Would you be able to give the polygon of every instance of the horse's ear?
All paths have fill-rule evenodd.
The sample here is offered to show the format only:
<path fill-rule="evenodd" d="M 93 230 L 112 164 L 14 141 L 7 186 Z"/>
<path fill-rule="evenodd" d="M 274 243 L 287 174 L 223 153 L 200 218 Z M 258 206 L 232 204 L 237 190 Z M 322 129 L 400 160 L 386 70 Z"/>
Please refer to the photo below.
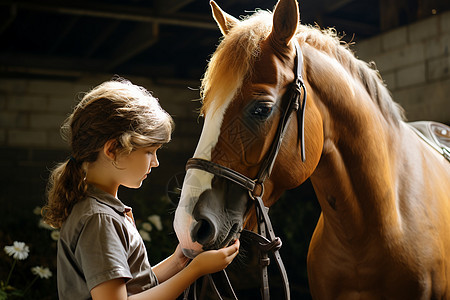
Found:
<path fill-rule="evenodd" d="M 210 1 L 210 6 L 211 4 L 213 16 L 219 26 L 220 29 L 223 35 L 226 35 L 233 26 L 239 22 L 239 20 L 228 14 L 221 9 L 214 1 Z"/>
<path fill-rule="evenodd" d="M 273 28 L 271 33 L 271 37 L 277 42 L 283 45 L 287 45 L 294 35 L 297 29 L 299 20 L 299 12 L 297 0 L 279 0 L 274 10 L 273 17 Z"/>

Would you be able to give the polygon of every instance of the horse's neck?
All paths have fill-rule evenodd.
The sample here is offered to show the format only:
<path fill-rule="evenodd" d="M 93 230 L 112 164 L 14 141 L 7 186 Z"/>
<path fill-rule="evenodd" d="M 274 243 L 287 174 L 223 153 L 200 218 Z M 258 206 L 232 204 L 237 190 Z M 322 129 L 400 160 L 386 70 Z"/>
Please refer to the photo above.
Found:
<path fill-rule="evenodd" d="M 402 140 L 398 138 L 404 129 L 400 126 L 394 126 L 382 118 L 379 112 L 372 113 L 361 110 L 348 113 L 348 118 L 342 119 L 329 120 L 330 124 L 326 125 L 330 130 L 325 129 L 324 152 L 317 168 L 311 178 L 324 215 L 330 228 L 350 239 L 364 238 L 373 227 L 395 229 L 398 224 L 398 215 L 396 181 L 397 166 L 399 165 L 397 149 L 402 148 Z M 337 132 L 340 136 L 336 136 L 330 132 Z"/>

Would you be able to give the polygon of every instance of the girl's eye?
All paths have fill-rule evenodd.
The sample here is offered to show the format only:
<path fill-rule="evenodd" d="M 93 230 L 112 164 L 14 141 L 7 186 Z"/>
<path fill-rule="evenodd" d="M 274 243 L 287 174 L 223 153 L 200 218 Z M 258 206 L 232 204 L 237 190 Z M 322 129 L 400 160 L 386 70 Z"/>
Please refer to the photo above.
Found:
<path fill-rule="evenodd" d="M 154 155 L 155 154 L 157 150 L 153 149 L 146 152 L 148 153 L 146 154 L 150 155 Z"/>
<path fill-rule="evenodd" d="M 272 110 L 272 106 L 269 105 L 265 103 L 259 103 L 257 104 L 256 104 L 251 112 L 252 115 L 261 119 L 265 119 L 271 114 Z"/>

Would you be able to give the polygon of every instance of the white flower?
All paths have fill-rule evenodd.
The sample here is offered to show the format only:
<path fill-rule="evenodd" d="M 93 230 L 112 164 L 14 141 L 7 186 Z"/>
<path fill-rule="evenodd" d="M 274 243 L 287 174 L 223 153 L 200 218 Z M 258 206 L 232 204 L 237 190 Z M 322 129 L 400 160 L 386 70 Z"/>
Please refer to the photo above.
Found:
<path fill-rule="evenodd" d="M 23 242 L 14 241 L 13 245 L 11 246 L 5 246 L 4 249 L 6 253 L 10 256 L 13 256 L 14 259 L 23 260 L 27 258 L 28 256 L 29 251 L 29 247 Z"/>
<path fill-rule="evenodd" d="M 51 233 L 51 237 L 54 241 L 58 241 L 58 240 L 60 236 L 60 231 L 58 230 L 53 230 Z"/>
<path fill-rule="evenodd" d="M 146 222 L 144 222 L 143 224 L 142 222 L 142 226 L 141 224 L 143 230 L 145 230 L 149 232 L 152 231 L 152 225 L 150 223 Z"/>
<path fill-rule="evenodd" d="M 155 226 L 158 231 L 160 231 L 164 228 L 163 227 L 160 216 L 158 215 L 152 215 L 148 217 L 148 220 Z"/>
<path fill-rule="evenodd" d="M 45 268 L 41 266 L 37 266 L 32 268 L 31 269 L 31 270 L 33 274 L 38 276 L 42 279 L 43 278 L 47 279 L 51 277 L 52 276 L 52 272 L 48 269 L 50 268 Z"/>
<path fill-rule="evenodd" d="M 42 217 L 39 221 L 38 227 L 50 230 L 54 230 L 55 229 L 43 221 Z"/>
<path fill-rule="evenodd" d="M 42 215 L 41 214 L 41 210 L 43 209 L 39 206 L 36 206 L 33 211 L 34 214 L 38 216 Z"/>
<path fill-rule="evenodd" d="M 139 233 L 144 241 L 146 241 L 150 242 L 151 240 L 151 238 L 149 232 L 148 232 L 144 230 L 139 230 Z"/>

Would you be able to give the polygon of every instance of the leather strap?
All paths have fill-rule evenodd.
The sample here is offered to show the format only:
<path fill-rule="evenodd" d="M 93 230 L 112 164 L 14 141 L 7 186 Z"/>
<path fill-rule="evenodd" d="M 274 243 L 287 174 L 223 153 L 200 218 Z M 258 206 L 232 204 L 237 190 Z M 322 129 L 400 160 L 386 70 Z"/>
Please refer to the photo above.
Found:
<path fill-rule="evenodd" d="M 282 113 L 273 142 L 269 151 L 262 163 L 257 178 L 253 180 L 240 173 L 221 165 L 204 159 L 196 158 L 192 158 L 187 161 L 186 170 L 193 168 L 203 170 L 233 182 L 248 190 L 251 198 L 254 200 L 256 212 L 258 220 L 258 228 L 259 234 L 246 230 L 241 231 L 241 237 L 247 237 L 258 242 L 260 250 L 261 280 L 262 284 L 261 292 L 264 300 L 269 300 L 270 298 L 267 266 L 271 263 L 267 253 L 272 252 L 281 275 L 286 299 L 290 300 L 290 292 L 289 283 L 286 271 L 280 255 L 279 250 L 282 244 L 280 239 L 275 236 L 272 225 L 265 206 L 262 199 L 263 183 L 270 175 L 280 148 L 291 115 L 293 111 L 297 111 L 298 127 L 298 141 L 301 145 L 301 159 L 305 162 L 304 122 L 307 94 L 302 75 L 303 65 L 303 56 L 298 42 L 294 39 L 293 42 L 296 54 L 294 71 L 295 75 L 295 79 L 288 94 L 289 98 L 286 103 L 284 109 L 282 104 Z M 228 287 L 235 299 L 237 299 L 225 271 L 224 272 Z M 218 297 L 222 299 L 210 275 L 209 277 L 212 286 Z M 255 192 L 259 185 L 261 188 L 261 194 Z M 299 100 L 303 90 L 302 102 Z M 193 296 L 196 297 L 196 291 Z"/>
<path fill-rule="evenodd" d="M 249 178 L 244 175 L 233 170 L 208 160 L 197 158 L 189 158 L 186 164 L 186 170 L 193 168 L 202 170 L 211 173 L 215 175 L 229 180 L 237 184 L 250 191 L 254 191 L 255 187 L 255 181 Z"/>
<path fill-rule="evenodd" d="M 258 197 L 254 197 L 256 210 L 260 217 L 260 235 L 266 238 L 267 242 L 262 245 L 261 253 L 273 252 L 282 280 L 286 299 L 289 300 L 290 298 L 290 292 L 288 276 L 281 258 L 279 251 L 281 247 L 282 243 L 279 237 L 276 237 L 268 214 L 268 211 L 264 205 L 261 197 L 257 196 Z M 263 287 L 268 291 L 269 287 L 268 280 L 267 278 L 267 287 Z M 263 269 L 267 270 L 267 265 Z M 269 299 L 269 295 L 267 298 L 262 299 Z M 264 230 L 267 229 L 267 232 Z"/>
<path fill-rule="evenodd" d="M 294 39 L 294 46 L 296 50 L 296 77 L 294 86 L 297 88 L 297 94 L 299 98 L 300 94 L 303 89 L 303 95 L 301 103 L 298 98 L 297 101 L 299 107 L 297 111 L 298 117 L 298 127 L 299 141 L 301 144 L 301 158 L 304 163 L 305 159 L 306 159 L 305 154 L 305 149 L 304 128 L 304 124 L 306 105 L 307 95 L 307 91 L 304 82 L 302 74 L 303 64 L 303 56 L 298 42 Z"/>
<path fill-rule="evenodd" d="M 298 115 L 298 129 L 299 141 L 301 144 L 301 155 L 302 161 L 305 161 L 304 132 L 304 119 L 306 104 L 306 89 L 304 85 L 302 74 L 303 64 L 303 57 L 298 43 L 294 38 L 293 42 L 296 53 L 294 75 L 295 73 L 295 79 L 291 86 L 291 90 L 288 94 L 290 98 L 289 98 L 285 108 L 282 111 L 282 113 L 275 137 L 268 154 L 265 158 L 258 173 L 256 182 L 263 183 L 270 175 L 277 157 L 287 126 L 288 122 L 293 111 L 297 111 Z M 303 91 L 303 101 L 300 103 L 300 97 Z"/>

